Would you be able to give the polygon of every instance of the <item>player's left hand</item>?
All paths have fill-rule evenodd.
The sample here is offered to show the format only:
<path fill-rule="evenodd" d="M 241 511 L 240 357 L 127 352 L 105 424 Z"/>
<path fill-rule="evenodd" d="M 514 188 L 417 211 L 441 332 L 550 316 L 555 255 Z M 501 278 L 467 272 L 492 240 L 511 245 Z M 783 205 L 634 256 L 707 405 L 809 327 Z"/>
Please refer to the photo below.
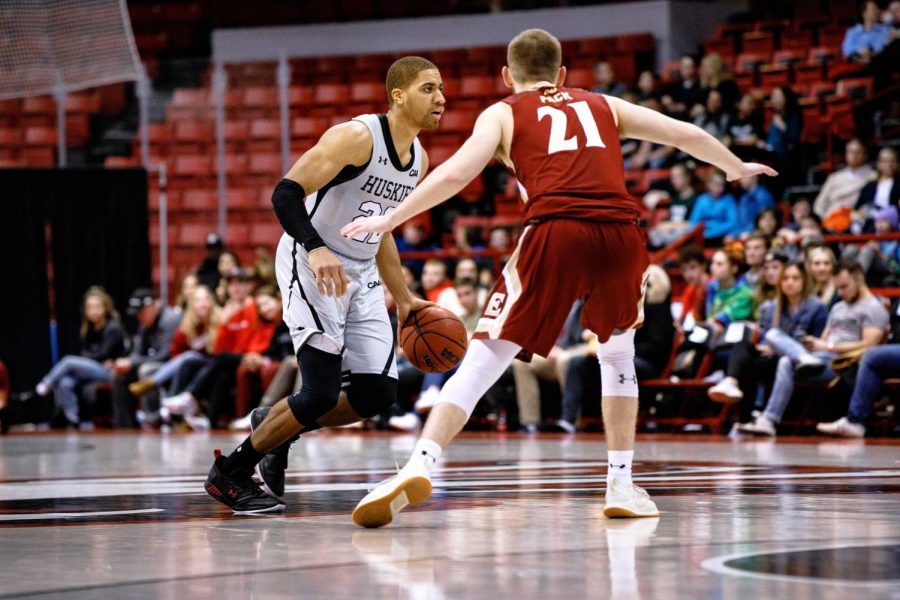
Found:
<path fill-rule="evenodd" d="M 380 215 L 367 217 L 355 220 L 342 228 L 340 234 L 348 238 L 352 238 L 360 234 L 378 232 L 389 232 L 395 228 L 396 224 L 392 222 L 391 215 Z"/>
<path fill-rule="evenodd" d="M 435 303 L 418 298 L 413 298 L 411 303 L 397 303 L 397 313 L 399 327 L 401 330 L 410 314 L 429 306 L 435 306 Z"/>
<path fill-rule="evenodd" d="M 773 177 L 778 176 L 778 172 L 766 165 L 755 163 L 742 163 L 740 170 L 734 173 L 727 173 L 727 181 L 733 181 L 761 174 Z"/>

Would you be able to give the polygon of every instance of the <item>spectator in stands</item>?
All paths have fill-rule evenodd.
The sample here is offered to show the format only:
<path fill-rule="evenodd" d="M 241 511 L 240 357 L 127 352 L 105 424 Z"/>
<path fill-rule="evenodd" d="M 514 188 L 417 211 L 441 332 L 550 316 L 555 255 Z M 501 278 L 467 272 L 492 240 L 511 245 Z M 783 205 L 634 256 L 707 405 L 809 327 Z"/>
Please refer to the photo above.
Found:
<path fill-rule="evenodd" d="M 428 238 L 425 226 L 420 219 L 412 219 L 403 224 L 400 237 L 395 235 L 395 242 L 400 253 L 407 252 L 435 250 L 435 247 Z M 411 260 L 407 259 L 403 263 L 410 268 L 417 278 L 422 274 L 424 262 L 420 259 L 415 259 Z M 459 228 L 464 231 L 466 228 Z M 461 249 L 468 249 L 466 246 Z"/>
<path fill-rule="evenodd" d="M 649 240 L 652 247 L 661 247 L 669 245 L 682 236 L 691 226 L 689 219 L 698 195 L 695 186 L 693 170 L 684 163 L 679 163 L 670 168 L 669 191 L 670 203 L 668 219 L 657 224 L 649 233 Z"/>
<path fill-rule="evenodd" d="M 690 222 L 692 226 L 702 222 L 704 226 L 704 238 L 707 246 L 721 246 L 725 237 L 738 235 L 738 216 L 737 207 L 734 197 L 728 192 L 725 175 L 720 169 L 711 172 L 706 181 L 707 191 L 698 197 L 690 216 Z"/>
<path fill-rule="evenodd" d="M 224 288 L 224 295 L 217 294 L 218 303 L 222 306 L 221 313 L 222 322 L 227 321 L 233 315 L 243 310 L 249 305 L 253 303 L 253 291 L 256 285 L 253 275 L 248 271 L 240 267 L 234 267 L 225 279 Z"/>
<path fill-rule="evenodd" d="M 867 163 L 866 147 L 857 139 L 852 139 L 847 144 L 845 150 L 845 157 L 846 165 L 843 169 L 833 172 L 826 180 L 813 205 L 813 210 L 822 220 L 827 228 L 829 224 L 829 218 L 834 221 L 839 211 L 845 212 L 846 226 L 842 229 L 829 228 L 833 230 L 842 231 L 849 227 L 850 215 L 850 210 L 855 206 L 861 190 L 875 177 L 875 172 Z"/>
<path fill-rule="evenodd" d="M 833 252 L 828 246 L 816 245 L 805 249 L 805 257 L 806 269 L 812 278 L 814 295 L 829 309 L 839 300 L 833 280 L 837 263 Z"/>
<path fill-rule="evenodd" d="M 57 402 L 68 424 L 89 430 L 93 428 L 93 424 L 79 410 L 79 389 L 89 383 L 107 383 L 112 381 L 114 361 L 125 354 L 125 332 L 112 299 L 103 287 L 91 286 L 83 297 L 83 319 L 80 331 L 81 350 L 79 355 L 68 355 L 62 358 L 36 386 L 37 395 L 46 396 L 53 390 L 56 394 Z"/>
<path fill-rule="evenodd" d="M 781 228 L 781 212 L 776 208 L 772 207 L 761 210 L 755 219 L 754 230 L 761 233 L 773 246 L 776 241 L 780 243 L 784 240 L 776 240 L 779 236 L 779 231 Z"/>
<path fill-rule="evenodd" d="M 210 233 L 207 237 L 205 246 L 206 254 L 197 271 L 198 282 L 212 290 L 216 290 L 220 280 L 219 259 L 224 250 L 224 244 L 220 236 L 215 233 Z"/>
<path fill-rule="evenodd" d="M 898 285 L 898 276 L 900 276 L 900 243 L 896 240 L 871 240 L 862 247 L 851 245 L 844 251 L 842 257 L 852 257 L 859 261 L 865 272 L 867 285 L 877 287 L 894 287 Z M 874 233 L 879 234 L 896 233 L 900 227 L 900 217 L 896 206 L 888 206 L 879 210 L 875 217 L 875 228 Z"/>
<path fill-rule="evenodd" d="M 623 83 L 615 81 L 615 74 L 612 65 L 607 61 L 599 61 L 594 68 L 594 75 L 597 83 L 591 91 L 616 97 L 620 97 L 627 91 L 627 87 Z"/>
<path fill-rule="evenodd" d="M 860 192 L 856 203 L 853 218 L 857 225 L 854 229 L 855 232 L 871 232 L 874 228 L 874 214 L 889 206 L 900 207 L 900 177 L 897 172 L 897 151 L 889 146 L 880 150 L 876 164 L 877 179 L 867 182 Z"/>
<path fill-rule="evenodd" d="M 788 256 L 781 252 L 770 252 L 766 254 L 762 270 L 762 276 L 755 288 L 754 307 L 754 311 L 758 316 L 760 307 L 767 301 L 772 300 L 777 296 L 782 273 L 789 261 Z"/>
<path fill-rule="evenodd" d="M 729 133 L 733 117 L 731 111 L 723 105 L 721 93 L 717 90 L 713 90 L 707 95 L 704 110 L 698 112 L 693 120 L 694 124 L 701 128 L 720 141 L 724 140 Z"/>
<path fill-rule="evenodd" d="M 876 2 L 870 0 L 864 3 L 861 14 L 861 22 L 847 30 L 842 45 L 842 55 L 849 61 L 865 65 L 869 64 L 874 56 L 882 52 L 892 39 L 891 26 L 880 22 L 881 12 Z"/>
<path fill-rule="evenodd" d="M 220 255 L 218 265 L 219 278 L 215 287 L 211 288 L 215 291 L 219 305 L 225 306 L 229 298 L 227 286 L 232 277 L 241 267 L 239 258 L 236 253 L 229 250 L 224 250 Z"/>
<path fill-rule="evenodd" d="M 7 406 L 9 401 L 10 385 L 8 371 L 2 360 L 0 360 L 0 433 L 6 434 L 9 428 L 9 412 Z"/>
<path fill-rule="evenodd" d="M 860 438 L 865 437 L 865 421 L 872 412 L 879 395 L 883 381 L 888 378 L 900 376 L 900 343 L 872 347 L 866 350 L 861 358 L 847 415 L 829 423 L 817 423 L 817 430 L 821 433 L 837 437 Z"/>
<path fill-rule="evenodd" d="M 763 144 L 762 139 L 764 135 L 764 115 L 758 108 L 757 102 L 752 94 L 746 93 L 741 98 L 737 105 L 737 111 L 731 123 L 723 143 L 744 160 L 758 157 L 758 150 Z"/>
<path fill-rule="evenodd" d="M 554 383 L 563 391 L 567 366 L 574 356 L 594 353 L 591 347 L 583 338 L 583 329 L 581 322 L 582 302 L 577 300 L 568 316 L 556 343 L 545 358 L 535 354 L 529 363 L 517 359 L 512 362 L 515 380 L 516 394 L 520 422 L 523 430 L 529 433 L 536 432 L 541 421 L 541 397 L 539 379 Z"/>
<path fill-rule="evenodd" d="M 660 95 L 660 91 L 658 85 L 658 76 L 651 70 L 644 70 L 639 75 L 634 93 L 636 97 L 635 103 L 650 99 L 659 99 Z M 626 97 L 623 93 L 623 99 Z"/>
<path fill-rule="evenodd" d="M 128 304 L 128 314 L 137 320 L 138 328 L 131 344 L 131 352 L 129 356 L 116 359 L 114 365 L 115 376 L 112 387 L 112 406 L 115 427 L 136 428 L 136 397 L 128 390 L 128 385 L 142 379 L 148 378 L 170 358 L 172 340 L 182 318 L 181 313 L 165 305 L 150 289 L 142 288 L 133 291 Z"/>
<path fill-rule="evenodd" d="M 479 274 L 479 269 L 477 264 L 473 258 L 465 258 L 458 261 L 454 273 L 454 280 L 458 282 L 465 280 L 470 280 L 474 282 L 476 286 L 477 299 L 479 306 L 483 306 L 486 300 L 489 289 L 478 284 Z M 465 308 L 464 304 L 461 299 L 460 303 Z M 459 291 L 457 286 L 457 293 Z"/>
<path fill-rule="evenodd" d="M 772 155 L 774 166 L 779 173 L 789 181 L 793 179 L 791 175 L 795 169 L 793 167 L 797 162 L 792 155 L 799 143 L 803 124 L 797 94 L 790 88 L 786 86 L 778 86 L 772 92 L 770 97 L 773 113 L 765 141 L 765 147 Z"/>
<path fill-rule="evenodd" d="M 724 68 L 721 56 L 716 52 L 705 55 L 701 61 L 699 72 L 699 83 L 703 94 L 701 104 L 705 104 L 705 97 L 713 90 L 718 91 L 721 95 L 723 106 L 732 107 L 737 102 L 739 95 L 739 90 L 733 78 Z M 695 107 L 695 113 L 700 109 Z"/>
<path fill-rule="evenodd" d="M 425 293 L 421 283 L 416 277 L 411 268 L 404 263 L 401 267 L 401 271 L 403 275 L 405 283 L 412 293 L 418 298 L 424 298 Z"/>
<path fill-rule="evenodd" d="M 739 244 L 733 244 L 728 247 L 715 252 L 710 263 L 711 278 L 708 284 L 705 303 L 706 322 L 713 325 L 720 334 L 732 322 L 752 319 L 754 310 L 754 290 L 741 273 L 744 266 L 744 256 Z"/>
<path fill-rule="evenodd" d="M 269 251 L 263 247 L 257 247 L 254 251 L 254 263 L 251 271 L 251 275 L 254 280 L 255 285 L 262 286 L 266 286 L 277 285 L 275 277 L 275 264 L 274 259 Z"/>
<path fill-rule="evenodd" d="M 663 268 L 652 264 L 647 271 L 648 281 L 645 297 L 643 326 L 636 331 L 634 364 L 638 380 L 642 381 L 658 377 L 668 361 L 674 338 L 674 329 L 671 306 L 671 281 Z M 596 403 L 601 391 L 600 367 L 596 352 L 597 343 L 591 343 L 590 352 L 576 355 L 570 359 L 566 368 L 562 400 L 562 415 L 556 426 L 566 432 L 575 432 L 579 411 L 589 403 Z"/>
<path fill-rule="evenodd" d="M 471 339 L 481 313 L 482 305 L 479 301 L 477 281 L 471 278 L 458 279 L 453 283 L 462 311 L 460 317 L 466 329 L 469 339 Z M 456 371 L 456 367 L 443 373 L 426 373 L 423 380 L 419 397 L 415 405 L 416 411 L 421 413 L 429 411 L 437 401 L 441 389 L 446 382 Z"/>
<path fill-rule="evenodd" d="M 694 245 L 688 245 L 681 248 L 678 255 L 678 263 L 685 286 L 680 297 L 673 301 L 673 313 L 677 325 L 687 330 L 692 329 L 694 324 L 703 321 L 705 317 L 705 303 L 707 288 L 706 259 L 701 248 Z"/>
<path fill-rule="evenodd" d="M 704 105 L 705 93 L 701 88 L 698 78 L 695 58 L 690 55 L 682 55 L 679 64 L 679 79 L 667 87 L 660 100 L 662 106 L 668 115 L 678 118 L 687 119 L 691 113 L 696 114 L 695 107 Z"/>
<path fill-rule="evenodd" d="M 632 155 L 627 158 L 623 158 L 626 169 L 639 169 L 643 168 L 656 169 L 664 168 L 671 163 L 672 159 L 675 155 L 675 148 L 667 145 L 654 143 L 647 140 L 642 140 L 637 149 Z M 660 113 L 661 107 L 659 103 L 656 99 L 650 98 L 641 102 L 640 105 Z"/>
<path fill-rule="evenodd" d="M 760 306 L 757 323 L 760 342 L 756 343 L 750 338 L 745 338 L 733 345 L 729 356 L 725 379 L 708 390 L 709 397 L 714 401 L 728 403 L 741 402 L 738 424 L 751 424 L 756 397 L 757 382 L 772 380 L 779 357 L 774 348 L 765 341 L 770 329 L 775 328 L 799 343 L 807 336 L 820 336 L 825 328 L 828 314 L 826 308 L 812 293 L 811 281 L 802 262 L 794 262 L 781 269 L 777 286 L 778 292 L 773 299 L 768 300 Z"/>
<path fill-rule="evenodd" d="M 198 276 L 193 273 L 188 273 L 184 275 L 179 283 L 175 303 L 174 310 L 180 313 L 186 310 L 189 300 L 193 295 L 194 290 L 200 285 Z"/>
<path fill-rule="evenodd" d="M 425 299 L 451 311 L 455 314 L 460 315 L 463 311 L 452 282 L 448 277 L 446 263 L 438 259 L 430 259 L 425 262 L 422 275 L 422 284 L 425 295 Z"/>
<path fill-rule="evenodd" d="M 512 236 L 510 230 L 504 227 L 494 227 L 489 231 L 488 248 L 500 252 L 500 260 L 505 263 L 512 251 Z"/>
<path fill-rule="evenodd" d="M 230 394 L 234 387 L 237 368 L 244 363 L 245 356 L 261 353 L 268 348 L 277 324 L 280 320 L 282 307 L 279 293 L 273 287 L 263 287 L 256 290 L 253 303 L 223 323 L 218 332 L 211 360 L 204 364 L 190 382 L 184 392 L 165 399 L 163 403 L 170 413 L 183 415 L 190 426 L 201 430 L 220 426 L 219 418 L 229 412 Z M 198 400 L 208 398 L 206 416 L 193 416 L 199 406 Z"/>
<path fill-rule="evenodd" d="M 747 236 L 744 242 L 744 254 L 746 269 L 744 277 L 751 286 L 757 287 L 761 283 L 767 254 L 769 249 L 768 241 L 765 235 L 759 232 L 753 232 Z"/>
<path fill-rule="evenodd" d="M 245 354 L 236 372 L 235 395 L 235 407 L 234 414 L 237 418 L 229 424 L 229 429 L 250 430 L 250 411 L 259 405 L 271 406 L 280 399 L 291 394 L 300 382 L 297 375 L 299 370 L 293 347 L 290 330 L 283 320 L 279 319 L 267 348 L 261 352 L 250 352 Z M 280 374 L 281 379 L 277 384 L 277 388 L 273 389 L 273 385 Z M 290 366 L 282 369 L 284 363 Z"/>
<path fill-rule="evenodd" d="M 775 203 L 772 194 L 764 187 L 760 185 L 758 175 L 739 180 L 739 185 L 744 190 L 737 203 L 738 223 L 736 228 L 738 236 L 745 237 L 755 230 L 757 216 L 764 210 L 774 207 Z"/>
<path fill-rule="evenodd" d="M 129 390 L 135 397 L 142 397 L 150 391 L 169 385 L 169 394 L 181 393 L 200 367 L 205 364 L 214 347 L 221 322 L 221 312 L 210 289 L 203 285 L 198 285 L 190 297 L 188 305 L 173 335 L 169 349 L 170 358 L 157 370 L 129 385 Z M 153 423 L 158 419 L 156 403 L 148 403 L 144 396 L 145 422 Z"/>
<path fill-rule="evenodd" d="M 766 335 L 766 341 L 780 356 L 771 395 L 764 411 L 752 423 L 738 427 L 741 432 L 775 436 L 775 426 L 781 419 L 792 396 L 795 378 L 800 377 L 815 382 L 828 382 L 837 374 L 830 368 L 831 360 L 838 356 L 865 350 L 879 344 L 889 324 L 889 315 L 882 302 L 869 291 L 865 284 L 863 271 L 860 264 L 843 259 L 839 264 L 835 278 L 835 286 L 841 299 L 829 312 L 827 324 L 821 336 L 805 335 L 800 342 L 779 329 L 770 329 Z"/>

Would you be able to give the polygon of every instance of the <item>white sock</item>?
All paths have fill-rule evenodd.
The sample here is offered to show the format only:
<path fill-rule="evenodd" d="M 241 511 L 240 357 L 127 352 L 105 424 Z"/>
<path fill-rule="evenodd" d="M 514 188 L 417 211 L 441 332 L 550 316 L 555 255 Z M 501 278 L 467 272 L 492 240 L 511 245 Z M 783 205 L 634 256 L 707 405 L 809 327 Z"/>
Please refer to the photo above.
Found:
<path fill-rule="evenodd" d="M 616 451 L 608 450 L 608 466 L 607 483 L 614 481 L 620 486 L 629 486 L 633 485 L 632 478 L 632 463 L 634 454 L 634 450 L 626 451 Z"/>
<path fill-rule="evenodd" d="M 420 438 L 417 442 L 408 463 L 418 462 L 424 465 L 430 473 L 436 461 L 440 456 L 442 452 L 442 448 L 435 441 L 425 438 Z"/>

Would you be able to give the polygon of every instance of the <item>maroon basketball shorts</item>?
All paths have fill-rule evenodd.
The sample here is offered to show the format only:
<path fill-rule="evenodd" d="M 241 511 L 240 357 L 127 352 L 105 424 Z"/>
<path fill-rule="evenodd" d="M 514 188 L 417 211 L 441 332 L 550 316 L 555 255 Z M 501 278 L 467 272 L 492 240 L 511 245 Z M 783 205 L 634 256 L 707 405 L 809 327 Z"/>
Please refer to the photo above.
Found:
<path fill-rule="evenodd" d="M 558 338 L 574 302 L 578 299 L 584 299 L 582 324 L 597 334 L 601 343 L 607 341 L 614 331 L 623 331 L 639 326 L 643 321 L 643 295 L 649 259 L 643 234 L 637 225 L 629 223 L 597 222 L 556 219 L 525 227 L 517 246 L 489 295 L 476 328 L 475 338 L 509 340 L 533 353 L 546 356 Z"/>

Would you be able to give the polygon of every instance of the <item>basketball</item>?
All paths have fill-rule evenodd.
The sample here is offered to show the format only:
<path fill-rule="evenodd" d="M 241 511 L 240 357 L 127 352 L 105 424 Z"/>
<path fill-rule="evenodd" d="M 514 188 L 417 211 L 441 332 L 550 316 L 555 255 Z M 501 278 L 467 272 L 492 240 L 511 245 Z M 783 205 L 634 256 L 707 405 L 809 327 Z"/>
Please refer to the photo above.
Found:
<path fill-rule="evenodd" d="M 421 371 L 428 373 L 442 373 L 452 368 L 462 359 L 467 347 L 467 333 L 461 320 L 452 312 L 437 306 L 430 306 L 410 314 L 401 331 L 400 342 L 410 362 Z"/>

